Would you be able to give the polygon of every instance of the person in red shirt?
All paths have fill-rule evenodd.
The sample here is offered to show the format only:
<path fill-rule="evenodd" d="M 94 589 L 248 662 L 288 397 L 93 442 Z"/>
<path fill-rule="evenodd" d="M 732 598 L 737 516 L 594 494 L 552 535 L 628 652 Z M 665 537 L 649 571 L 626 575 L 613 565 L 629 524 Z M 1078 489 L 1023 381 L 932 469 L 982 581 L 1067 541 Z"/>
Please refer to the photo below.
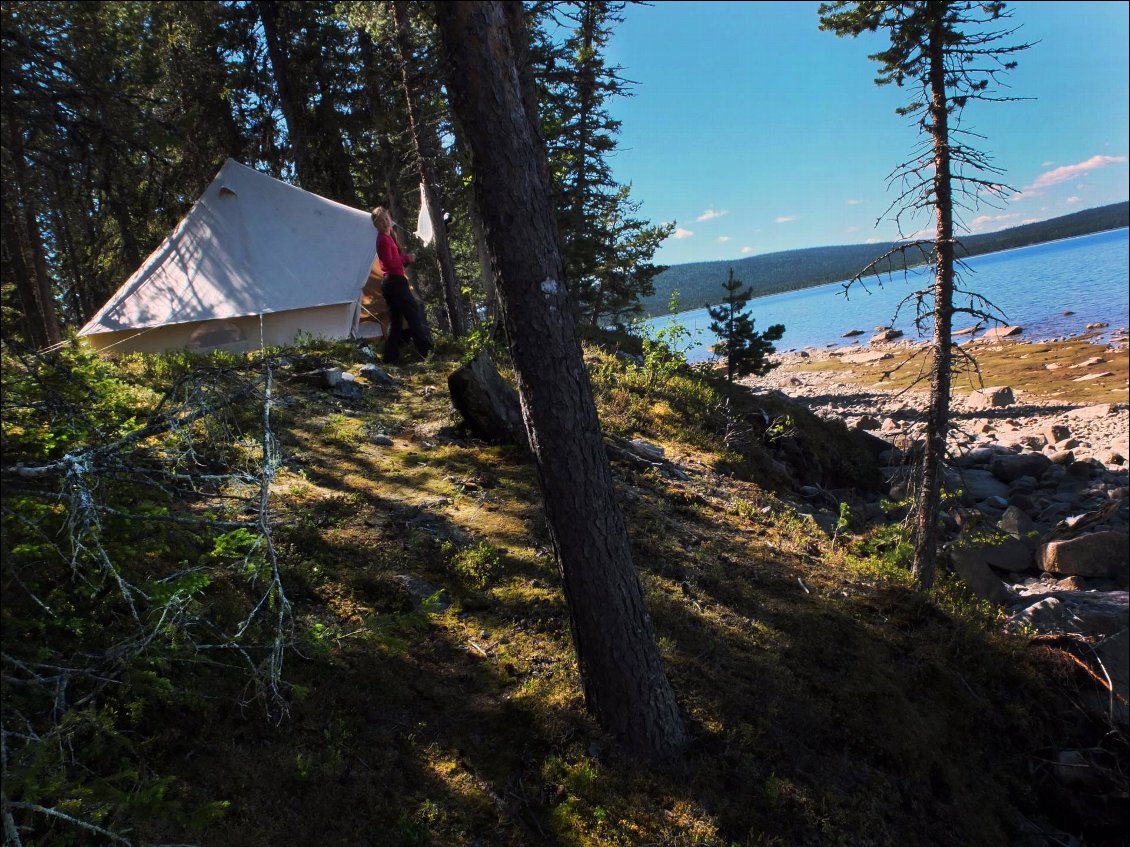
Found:
<path fill-rule="evenodd" d="M 404 336 L 403 324 L 407 322 L 408 336 L 422 357 L 427 357 L 431 349 L 430 333 L 425 322 L 422 308 L 413 296 L 404 273 L 404 264 L 416 261 L 413 253 L 402 254 L 392 232 L 393 222 L 385 207 L 377 207 L 370 212 L 373 223 L 378 230 L 377 245 L 377 255 L 380 270 L 383 276 L 382 293 L 390 312 L 390 330 L 384 346 L 384 362 L 391 364 L 397 363 Z"/>

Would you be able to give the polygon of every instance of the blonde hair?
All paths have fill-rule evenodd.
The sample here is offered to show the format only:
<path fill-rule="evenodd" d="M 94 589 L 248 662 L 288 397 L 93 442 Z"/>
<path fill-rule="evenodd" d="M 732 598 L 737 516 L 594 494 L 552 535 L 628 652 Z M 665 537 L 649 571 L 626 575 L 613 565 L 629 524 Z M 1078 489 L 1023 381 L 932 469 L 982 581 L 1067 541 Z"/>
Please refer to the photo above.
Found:
<path fill-rule="evenodd" d="M 382 206 L 378 206 L 371 210 L 371 219 L 374 226 L 379 229 L 378 222 L 381 218 L 389 218 L 391 223 L 391 216 L 386 208 Z"/>

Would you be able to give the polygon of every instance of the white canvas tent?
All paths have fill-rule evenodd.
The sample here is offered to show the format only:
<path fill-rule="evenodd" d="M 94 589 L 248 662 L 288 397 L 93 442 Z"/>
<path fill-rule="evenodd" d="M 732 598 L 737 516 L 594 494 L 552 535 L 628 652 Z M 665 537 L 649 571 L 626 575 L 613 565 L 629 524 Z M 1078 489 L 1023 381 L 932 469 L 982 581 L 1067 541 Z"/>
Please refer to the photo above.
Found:
<path fill-rule="evenodd" d="M 156 352 L 182 348 L 201 351 L 216 349 L 239 351 L 291 343 L 300 332 L 337 340 L 357 334 L 361 311 L 360 298 L 374 261 L 376 233 L 368 213 L 319 197 L 228 159 L 206 191 L 172 233 L 80 331 L 98 350 Z"/>

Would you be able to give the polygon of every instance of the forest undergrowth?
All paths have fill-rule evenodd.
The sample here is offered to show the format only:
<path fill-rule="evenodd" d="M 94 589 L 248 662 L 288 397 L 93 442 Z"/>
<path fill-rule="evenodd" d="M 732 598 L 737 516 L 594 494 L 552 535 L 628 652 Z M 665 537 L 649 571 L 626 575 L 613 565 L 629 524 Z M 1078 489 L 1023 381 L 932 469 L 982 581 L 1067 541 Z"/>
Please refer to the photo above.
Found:
<path fill-rule="evenodd" d="M 890 520 L 864 528 L 851 510 L 851 491 L 874 484 L 874 464 L 839 430 L 685 369 L 654 370 L 592 346 L 584 350 L 606 437 L 644 440 L 664 448 L 662 462 L 612 462 L 660 652 L 694 737 L 682 760 L 660 768 L 626 760 L 585 711 L 563 598 L 530 459 L 516 446 L 482 444 L 463 431 L 445 384 L 463 352 L 449 344 L 430 360 L 389 368 L 395 386 L 359 379 L 357 396 L 338 396 L 307 376 L 332 365 L 355 371 L 370 359 L 357 343 L 314 344 L 244 356 L 129 355 L 107 361 L 77 347 L 46 356 L 3 350 L 3 812 L 6 844 L 395 845 L 992 845 L 1020 843 L 1020 834 L 1090 826 L 1088 844 L 1115 843 L 1101 825 L 1051 815 L 1040 788 L 1079 681 L 1071 663 L 1020 634 L 1004 634 L 996 613 L 946 578 L 930 596 L 912 589 L 902 510 L 890 503 Z M 792 489 L 797 463 L 843 501 L 835 527 L 822 530 Z"/>

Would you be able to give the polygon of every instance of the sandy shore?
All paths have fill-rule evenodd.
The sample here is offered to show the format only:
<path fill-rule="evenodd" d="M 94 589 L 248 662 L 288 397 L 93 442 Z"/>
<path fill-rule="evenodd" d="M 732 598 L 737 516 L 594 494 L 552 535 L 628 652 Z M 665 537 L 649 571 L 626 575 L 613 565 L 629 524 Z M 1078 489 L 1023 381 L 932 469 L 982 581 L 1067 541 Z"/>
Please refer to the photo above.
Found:
<path fill-rule="evenodd" d="M 1022 445 L 1051 454 L 1071 449 L 1076 460 L 1095 458 L 1112 470 L 1126 468 L 1130 450 L 1130 415 L 1125 388 L 1127 350 L 1124 340 L 1113 344 L 1089 345 L 1089 350 L 1052 344 L 984 347 L 975 355 L 986 358 L 986 385 L 1010 387 L 1013 399 L 1006 405 L 985 407 L 970 380 L 955 380 L 951 406 L 953 425 L 951 447 L 960 452 L 982 444 Z M 766 376 L 743 379 L 743 383 L 763 390 L 776 389 L 801 400 L 822 417 L 843 419 L 847 424 L 873 430 L 882 437 L 921 436 L 924 431 L 923 412 L 928 398 L 928 382 L 915 387 L 895 386 L 881 376 L 908 358 L 915 348 L 905 344 L 792 352 L 773 357 L 780 365 Z M 1075 392 L 1065 390 L 1054 397 L 1033 389 L 1048 378 L 1030 372 L 1020 383 L 993 382 L 992 353 L 1003 362 L 1018 358 L 1028 359 L 1036 349 L 1050 360 L 1041 367 L 1073 374 L 1071 381 L 1080 386 Z M 1080 384 L 1091 375 L 1107 375 L 1108 394 L 1085 392 Z M 1049 443 L 1052 426 L 1062 427 L 1055 433 L 1069 435 Z M 1006 368 L 996 368 L 999 373 L 1016 376 Z M 874 358 L 867 363 L 852 360 Z"/>

